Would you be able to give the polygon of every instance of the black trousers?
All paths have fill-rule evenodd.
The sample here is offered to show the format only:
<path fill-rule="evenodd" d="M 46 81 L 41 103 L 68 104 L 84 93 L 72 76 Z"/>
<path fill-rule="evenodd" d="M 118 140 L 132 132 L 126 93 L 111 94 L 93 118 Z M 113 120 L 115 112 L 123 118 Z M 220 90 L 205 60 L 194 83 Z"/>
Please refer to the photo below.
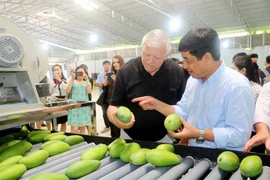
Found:
<path fill-rule="evenodd" d="M 102 107 L 103 115 L 104 123 L 107 128 L 110 127 L 111 129 L 111 137 L 119 138 L 120 136 L 120 129 L 112 123 L 109 120 L 107 114 L 107 110 L 109 106 L 110 105 L 106 103 L 101 106 Z"/>

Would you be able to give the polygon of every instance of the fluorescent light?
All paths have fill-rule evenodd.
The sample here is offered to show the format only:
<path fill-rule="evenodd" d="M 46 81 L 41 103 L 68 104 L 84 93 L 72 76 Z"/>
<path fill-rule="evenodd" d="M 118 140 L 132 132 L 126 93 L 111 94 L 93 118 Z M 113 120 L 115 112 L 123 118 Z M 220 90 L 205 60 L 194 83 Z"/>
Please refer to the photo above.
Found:
<path fill-rule="evenodd" d="M 40 42 L 53 46 L 58 47 L 60 48 L 69 50 L 74 52 L 77 50 L 73 49 L 63 46 L 53 43 L 42 40 L 39 39 Z"/>
<path fill-rule="evenodd" d="M 228 48 L 229 46 L 229 42 L 230 41 L 226 40 L 222 43 L 222 48 Z"/>
<path fill-rule="evenodd" d="M 90 34 L 90 43 L 96 43 L 98 39 L 98 36 L 96 34 L 92 34 L 91 36 Z"/>
<path fill-rule="evenodd" d="M 88 0 L 73 0 L 75 4 L 84 5 L 88 4 Z"/>
<path fill-rule="evenodd" d="M 42 44 L 42 49 L 47 50 L 48 50 L 49 46 L 48 44 Z"/>
<path fill-rule="evenodd" d="M 170 30 L 173 31 L 178 30 L 180 27 L 180 21 L 177 19 L 171 19 L 171 20 L 169 24 Z"/>
<path fill-rule="evenodd" d="M 262 30 L 258 30 L 260 31 L 256 31 L 255 34 L 264 34 L 266 32 Z"/>

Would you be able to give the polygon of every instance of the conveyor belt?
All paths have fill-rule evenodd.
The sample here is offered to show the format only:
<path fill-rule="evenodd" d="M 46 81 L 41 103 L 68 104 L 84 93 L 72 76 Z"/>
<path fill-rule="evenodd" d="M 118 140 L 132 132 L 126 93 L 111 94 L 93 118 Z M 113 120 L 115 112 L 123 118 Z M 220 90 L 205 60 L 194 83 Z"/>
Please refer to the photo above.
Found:
<path fill-rule="evenodd" d="M 175 166 L 163 167 L 156 167 L 148 163 L 142 166 L 136 166 L 130 163 L 125 163 L 118 159 L 114 159 L 109 156 L 109 154 L 105 154 L 107 155 L 101 160 L 101 166 L 95 171 L 79 179 L 82 180 L 93 180 L 97 179 L 104 180 L 138 180 L 171 180 L 175 179 L 190 180 L 197 180 L 201 179 L 212 180 L 225 179 L 240 180 L 245 179 L 241 175 L 239 170 L 234 173 L 226 173 L 220 170 L 216 164 L 216 163 L 211 161 L 207 158 L 199 159 L 195 159 L 191 156 L 182 157 L 183 159 L 181 163 Z M 79 144 L 72 146 L 71 150 L 55 156 L 49 157 L 46 162 L 42 165 L 38 167 L 28 170 L 26 172 L 21 179 L 26 180 L 36 174 L 44 172 L 56 172 L 64 174 L 68 166 L 79 160 L 81 155 L 84 151 L 97 145 L 93 142 L 87 143 L 86 141 Z M 257 179 L 266 180 L 270 179 L 270 168 L 264 165 L 262 174 Z M 42 145 L 40 144 L 35 144 L 32 149 L 28 154 L 38 149 Z"/>
<path fill-rule="evenodd" d="M 171 180 L 175 179 L 192 180 L 198 180 L 202 179 L 211 180 L 216 180 L 220 179 L 227 180 L 227 179 L 234 180 L 247 180 L 240 173 L 239 169 L 233 173 L 227 173 L 222 171 L 217 167 L 216 160 L 219 154 L 225 150 L 175 145 L 175 153 L 182 157 L 182 162 L 176 166 L 164 167 L 155 167 L 148 163 L 142 166 L 136 166 L 130 163 L 125 163 L 118 159 L 111 159 L 108 153 L 101 161 L 100 167 L 95 171 L 79 179 L 82 180 L 93 180 L 97 179 L 108 180 L 120 180 L 118 179 L 127 180 L 137 179 L 144 180 Z M 71 150 L 48 158 L 46 162 L 42 165 L 26 171 L 21 179 L 26 180 L 36 174 L 44 172 L 52 172 L 65 173 L 67 167 L 79 160 L 82 153 L 86 150 L 102 143 L 107 145 L 115 139 L 112 138 L 83 135 L 85 142 L 72 146 L 71 145 Z M 270 180 L 270 155 L 251 153 L 245 153 L 234 151 L 238 156 L 241 159 L 249 155 L 255 154 L 261 157 L 264 166 L 263 171 L 259 177 L 256 178 L 259 180 Z M 141 147 L 152 149 L 161 143 L 141 141 L 127 140 L 127 142 L 135 142 L 139 143 Z M 41 144 L 35 144 L 28 154 L 40 148 Z M 66 133 L 66 135 L 74 135 L 70 133 Z M 11 133 L 10 131 L 6 133 Z"/>

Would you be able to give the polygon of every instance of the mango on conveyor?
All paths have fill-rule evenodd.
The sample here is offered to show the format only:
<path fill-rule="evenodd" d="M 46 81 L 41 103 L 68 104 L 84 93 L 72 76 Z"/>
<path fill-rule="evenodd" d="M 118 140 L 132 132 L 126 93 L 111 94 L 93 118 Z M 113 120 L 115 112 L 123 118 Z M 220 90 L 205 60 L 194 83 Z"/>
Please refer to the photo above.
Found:
<path fill-rule="evenodd" d="M 139 166 L 143 165 L 147 163 L 146 157 L 146 153 L 151 149 L 143 148 L 141 149 L 140 149 L 131 154 L 130 158 L 130 162 L 135 165 Z"/>
<path fill-rule="evenodd" d="M 33 176 L 28 180 L 69 180 L 69 179 L 66 175 L 58 173 L 43 173 L 39 174 Z"/>
<path fill-rule="evenodd" d="M 110 148 L 111 149 L 113 145 L 120 143 L 126 143 L 125 139 L 121 138 L 118 138 L 116 139 L 108 145 L 108 149 L 110 152 Z"/>
<path fill-rule="evenodd" d="M 59 140 L 53 140 L 51 141 L 47 141 L 41 145 L 40 149 L 42 150 L 45 146 L 55 142 L 59 142 Z"/>
<path fill-rule="evenodd" d="M 49 130 L 36 130 L 29 132 L 27 136 L 27 138 L 31 138 L 33 135 L 40 134 L 49 134 L 52 132 Z"/>
<path fill-rule="evenodd" d="M 18 155 L 24 155 L 26 151 L 24 145 L 23 141 L 6 148 L 0 155 L 0 160 L 2 161 L 10 157 Z"/>
<path fill-rule="evenodd" d="M 15 139 L 13 135 L 7 135 L 0 138 L 0 145 L 1 145 L 10 141 L 14 140 Z"/>
<path fill-rule="evenodd" d="M 47 136 L 49 134 L 43 133 L 36 133 L 38 134 L 34 134 L 30 136 L 29 135 L 28 141 L 32 143 L 33 144 L 39 143 L 43 142 L 43 138 Z"/>
<path fill-rule="evenodd" d="M 167 166 L 176 165 L 180 163 L 181 162 L 181 158 L 177 155 L 169 151 L 160 149 L 151 149 L 153 150 L 149 150 L 146 154 L 146 158 L 148 162 L 155 166 L 159 167 L 163 167 Z"/>
<path fill-rule="evenodd" d="M 130 158 L 131 154 L 132 154 L 136 151 L 142 148 L 140 146 L 138 143 L 133 142 L 133 143 L 128 144 L 125 148 L 121 153 L 120 155 L 120 159 L 124 162 L 128 163 L 130 160 Z"/>
<path fill-rule="evenodd" d="M 97 160 L 81 160 L 72 164 L 67 168 L 65 173 L 69 178 L 76 179 L 84 176 L 94 171 L 100 167 L 101 162 Z"/>
<path fill-rule="evenodd" d="M 47 134 L 48 135 L 44 137 L 43 140 L 44 142 L 48 141 L 48 140 L 51 136 L 58 135 L 64 135 L 64 132 L 59 132 L 55 133 Z"/>
<path fill-rule="evenodd" d="M 84 138 L 82 136 L 78 135 L 70 135 L 72 136 L 67 136 L 64 140 L 64 142 L 68 143 L 71 147 L 72 146 L 76 144 L 80 144 L 78 143 L 84 142 Z"/>
<path fill-rule="evenodd" d="M 97 146 L 95 146 L 83 152 L 83 154 L 81 156 L 81 160 L 100 160 L 106 155 L 107 151 L 107 146 L 105 144 L 101 144 Z"/>
<path fill-rule="evenodd" d="M 21 140 L 12 140 L 10 141 L 5 143 L 0 146 L 0 154 L 2 152 L 7 148 L 17 143 L 21 142 Z"/>
<path fill-rule="evenodd" d="M 240 162 L 240 161 L 237 155 L 234 153 L 230 151 L 225 151 L 223 152 L 219 155 L 217 159 L 217 163 L 220 169 L 222 169 L 224 171 L 228 172 L 232 172 L 238 169 Z"/>
<path fill-rule="evenodd" d="M 61 134 L 57 134 L 59 135 L 50 136 L 48 139 L 48 141 L 54 140 L 58 140 L 62 141 L 68 136 Z"/>
<path fill-rule="evenodd" d="M 18 164 L 23 164 L 28 168 L 26 169 L 30 169 L 41 165 L 48 159 L 49 155 L 49 153 L 47 151 L 43 150 L 38 150 L 36 151 L 35 151 L 29 154 L 18 161 Z"/>
<path fill-rule="evenodd" d="M 0 163 L 0 166 L 4 165 L 8 165 L 17 164 L 19 160 L 23 158 L 21 155 L 15 155 L 17 156 L 13 156 L 8 158 Z"/>
<path fill-rule="evenodd" d="M 70 150 L 71 149 L 69 145 L 66 143 L 62 141 L 56 141 L 51 143 L 50 143 L 45 146 L 42 148 L 40 149 L 47 151 L 49 154 L 49 156 L 53 156 L 59 154 Z"/>
<path fill-rule="evenodd" d="M 262 161 L 260 157 L 256 155 L 251 155 L 246 157 L 241 161 L 240 166 L 240 170 L 242 175 L 250 178 L 258 176 L 261 173 L 263 169 L 263 165 Z"/>
<path fill-rule="evenodd" d="M 18 179 L 26 172 L 27 168 L 26 169 L 25 165 L 21 164 L 14 164 L 12 165 L 7 165 L 4 169 L 3 167 L 0 171 L 0 180 L 14 180 Z"/>
<path fill-rule="evenodd" d="M 171 144 L 161 144 L 157 146 L 156 149 L 160 149 L 167 150 L 171 152 L 174 152 L 174 146 Z"/>
<path fill-rule="evenodd" d="M 110 149 L 109 153 L 111 158 L 116 158 L 114 159 L 120 158 L 120 155 L 121 153 L 125 148 L 127 144 L 125 143 L 121 143 L 123 142 L 115 144 L 110 148 Z"/>

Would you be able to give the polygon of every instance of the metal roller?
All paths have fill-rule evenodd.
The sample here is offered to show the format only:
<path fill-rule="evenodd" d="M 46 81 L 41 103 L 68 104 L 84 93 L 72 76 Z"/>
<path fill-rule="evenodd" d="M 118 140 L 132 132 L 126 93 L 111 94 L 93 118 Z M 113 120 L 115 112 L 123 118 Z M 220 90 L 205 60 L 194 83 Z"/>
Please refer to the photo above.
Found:
<path fill-rule="evenodd" d="M 151 164 L 149 163 L 146 164 L 138 168 L 132 172 L 128 174 L 119 180 L 136 180 L 140 178 L 142 176 L 146 174 L 155 168 L 156 167 Z"/>
<path fill-rule="evenodd" d="M 206 173 L 209 171 L 212 165 L 211 161 L 208 159 L 205 158 L 202 160 L 189 171 L 188 173 L 183 176 L 182 176 L 181 180 L 197 180 L 202 178 L 205 174 Z"/>
<path fill-rule="evenodd" d="M 229 173 L 222 170 L 218 167 L 218 166 L 217 164 L 213 170 L 212 168 L 212 170 L 204 180 L 220 180 L 224 179 L 224 177 Z"/>
<path fill-rule="evenodd" d="M 195 162 L 195 161 L 192 157 L 188 156 L 180 163 L 180 164 L 173 167 L 161 176 L 158 178 L 156 179 L 159 180 L 169 180 L 167 179 L 174 180 L 179 179 L 181 176 L 185 174 L 188 170 L 194 166 Z"/>

